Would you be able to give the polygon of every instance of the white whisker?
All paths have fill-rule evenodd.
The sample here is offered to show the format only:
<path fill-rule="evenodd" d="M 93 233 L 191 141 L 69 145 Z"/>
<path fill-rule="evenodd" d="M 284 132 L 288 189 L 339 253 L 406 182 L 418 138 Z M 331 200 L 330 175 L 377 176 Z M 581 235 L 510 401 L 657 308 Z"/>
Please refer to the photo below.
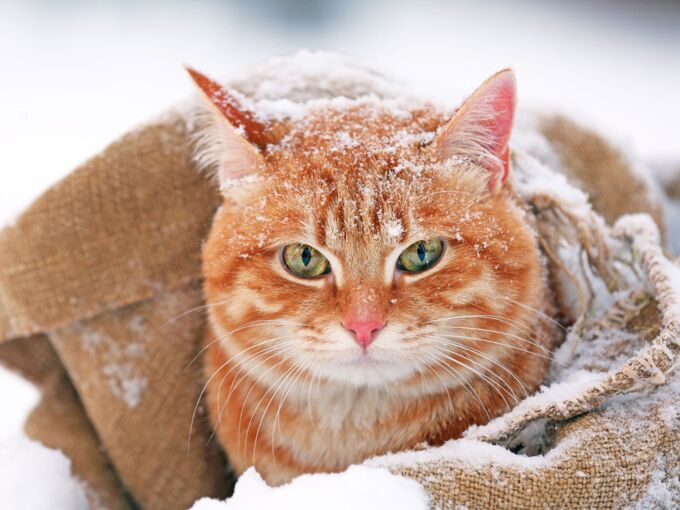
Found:
<path fill-rule="evenodd" d="M 517 301 L 510 298 L 506 296 L 500 296 L 504 299 L 510 302 L 537 314 L 541 317 L 552 323 L 560 328 L 564 331 L 568 330 L 561 324 L 553 318 L 547 315 L 543 312 L 526 304 Z"/>
<path fill-rule="evenodd" d="M 496 315 L 488 314 L 471 314 L 469 315 L 458 315 L 431 320 L 424 323 L 424 325 L 428 325 L 453 320 L 471 319 L 478 318 L 493 320 L 500 322 L 521 330 L 530 336 L 535 333 L 526 325 L 516 320 Z"/>
<path fill-rule="evenodd" d="M 274 388 L 274 390 L 261 415 L 258 425 L 255 439 L 253 443 L 253 451 L 252 462 L 254 465 L 257 440 L 262 423 L 273 400 L 283 386 L 296 371 L 300 361 L 296 361 L 284 374 L 281 378 L 277 378 L 273 386 L 269 386 L 263 397 L 259 400 L 253 413 L 252 413 L 246 430 L 245 437 L 247 439 L 252 422 L 262 402 L 270 393 Z"/>
<path fill-rule="evenodd" d="M 262 325 L 281 324 L 285 324 L 274 320 L 257 320 L 241 325 L 234 329 L 219 336 L 204 346 L 192 359 L 187 365 L 184 370 L 188 369 L 199 356 L 207 349 L 212 345 L 222 340 L 235 333 L 248 328 Z M 289 324 L 285 323 L 287 325 Z"/>
<path fill-rule="evenodd" d="M 258 386 L 261 379 L 274 369 L 278 369 L 288 359 L 283 358 L 267 370 L 257 378 L 250 388 L 243 400 L 243 402 L 239 416 L 237 435 L 237 449 L 239 457 L 240 455 L 240 448 L 241 436 L 240 432 L 243 419 L 243 414 L 248 404 L 249 397 L 254 388 Z M 259 407 L 260 403 L 270 390 L 270 388 L 260 400 L 252 411 L 252 412 L 248 427 L 249 427 L 256 412 Z M 247 431 L 246 433 L 246 440 L 247 438 Z"/>
<path fill-rule="evenodd" d="M 547 349 L 534 342 L 528 342 L 531 344 L 546 351 L 550 354 L 548 355 L 532 351 L 510 344 L 496 340 L 492 340 L 484 338 L 461 335 L 456 335 L 453 331 L 449 332 L 438 332 L 437 334 L 445 336 L 454 336 L 460 339 L 474 340 L 487 343 L 498 345 L 539 357 L 548 360 L 552 360 L 552 353 Z M 471 327 L 465 327 L 453 326 L 453 330 L 462 329 L 476 331 L 489 332 L 499 334 L 503 334 L 503 332 L 488 329 Z M 521 341 L 527 341 L 525 340 L 510 334 L 505 335 Z"/>
<path fill-rule="evenodd" d="M 518 400 L 514 392 L 510 387 L 510 391 L 491 379 L 483 373 L 458 360 L 449 356 L 446 351 L 441 350 L 440 353 L 443 357 L 450 361 L 460 365 L 464 368 L 472 372 L 484 381 L 491 385 L 503 400 L 507 407 L 511 407 L 501 390 L 508 392 L 518 403 Z M 457 354 L 469 362 L 478 366 L 484 370 L 498 377 L 498 376 L 476 361 L 459 353 Z M 507 386 L 507 382 L 501 378 L 501 379 Z"/>
<path fill-rule="evenodd" d="M 222 412 L 228 405 L 233 393 L 243 380 L 248 377 L 247 371 L 239 380 L 239 376 L 245 368 L 246 361 L 254 361 L 260 359 L 253 368 L 259 367 L 271 359 L 292 350 L 296 342 L 290 341 L 285 341 L 268 347 L 255 355 L 242 360 L 236 360 L 237 364 L 228 371 L 224 376 L 218 387 L 217 401 L 218 405 L 221 401 L 220 396 L 221 388 L 224 380 L 234 369 L 239 368 L 234 376 L 231 384 L 230 389 L 224 404 L 220 405 L 216 422 L 221 424 L 221 418 Z M 269 355 L 261 359 L 260 358 L 269 353 Z M 286 337 L 279 337 L 278 339 Z"/>
<path fill-rule="evenodd" d="M 308 368 L 308 361 L 312 355 L 307 355 L 301 362 L 295 375 L 286 388 L 280 401 L 274 419 L 271 429 L 271 451 L 275 469 L 278 473 L 278 467 L 276 461 L 275 449 L 274 444 L 276 432 L 278 429 L 279 438 L 283 438 L 279 419 L 281 410 L 287 399 L 290 392 L 295 386 L 300 378 Z M 260 424 L 257 431 L 255 441 L 256 443 L 259 434 Z M 253 456 L 253 464 L 255 461 L 255 456 Z"/>
<path fill-rule="evenodd" d="M 498 360 L 488 355 L 482 351 L 474 348 L 446 338 L 438 338 L 441 340 L 452 346 L 474 353 L 490 362 L 506 372 L 517 382 L 518 382 L 525 395 L 528 396 L 528 389 L 525 383 L 503 364 Z M 483 367 L 488 371 L 502 381 L 505 386 L 511 391 L 517 404 L 518 400 L 515 393 L 505 380 L 493 371 L 489 371 L 487 367 Z"/>

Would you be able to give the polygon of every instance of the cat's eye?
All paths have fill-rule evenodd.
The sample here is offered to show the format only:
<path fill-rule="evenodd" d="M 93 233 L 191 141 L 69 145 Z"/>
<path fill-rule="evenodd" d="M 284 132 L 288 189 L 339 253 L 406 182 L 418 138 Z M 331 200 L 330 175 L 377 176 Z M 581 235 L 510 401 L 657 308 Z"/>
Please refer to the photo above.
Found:
<path fill-rule="evenodd" d="M 282 259 L 285 266 L 290 272 L 296 276 L 303 278 L 315 278 L 330 272 L 330 263 L 318 250 L 306 244 L 298 243 L 294 243 L 283 247 Z"/>
<path fill-rule="evenodd" d="M 426 240 L 421 240 L 414 243 L 407 247 L 400 255 L 397 261 L 397 269 L 408 272 L 421 272 L 433 267 L 442 256 L 444 245 L 442 240 L 437 238 Z"/>

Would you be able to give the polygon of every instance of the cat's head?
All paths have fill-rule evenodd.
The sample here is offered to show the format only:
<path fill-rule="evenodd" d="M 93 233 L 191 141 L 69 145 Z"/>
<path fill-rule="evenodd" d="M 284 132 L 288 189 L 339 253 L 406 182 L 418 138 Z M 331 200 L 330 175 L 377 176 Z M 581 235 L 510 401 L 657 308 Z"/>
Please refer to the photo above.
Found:
<path fill-rule="evenodd" d="M 496 369 L 499 362 L 515 374 L 521 370 L 524 353 L 535 354 L 539 349 L 531 332 L 541 303 L 542 287 L 536 242 L 521 211 L 513 204 L 506 180 L 509 169 L 508 145 L 515 106 L 515 81 L 512 71 L 504 70 L 490 78 L 451 116 L 425 104 L 409 108 L 392 101 L 370 98 L 319 102 L 294 119 L 267 119 L 243 98 L 197 72 L 189 70 L 212 110 L 213 128 L 201 142 L 215 168 L 225 198 L 203 250 L 205 289 L 213 330 L 228 356 L 242 356 L 256 373 L 279 362 L 301 374 L 357 385 L 371 385 L 420 380 L 434 384 L 457 385 Z"/>

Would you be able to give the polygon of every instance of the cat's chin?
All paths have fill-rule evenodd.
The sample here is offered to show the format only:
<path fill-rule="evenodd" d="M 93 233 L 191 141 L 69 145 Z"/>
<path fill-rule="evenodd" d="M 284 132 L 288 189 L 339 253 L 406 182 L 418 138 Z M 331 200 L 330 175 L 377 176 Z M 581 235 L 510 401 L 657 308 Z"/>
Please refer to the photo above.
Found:
<path fill-rule="evenodd" d="M 402 360 L 385 360 L 368 353 L 349 357 L 348 359 L 336 360 L 326 363 L 318 369 L 320 374 L 330 380 L 355 386 L 380 386 L 405 380 L 411 377 L 416 370 L 412 363 Z"/>

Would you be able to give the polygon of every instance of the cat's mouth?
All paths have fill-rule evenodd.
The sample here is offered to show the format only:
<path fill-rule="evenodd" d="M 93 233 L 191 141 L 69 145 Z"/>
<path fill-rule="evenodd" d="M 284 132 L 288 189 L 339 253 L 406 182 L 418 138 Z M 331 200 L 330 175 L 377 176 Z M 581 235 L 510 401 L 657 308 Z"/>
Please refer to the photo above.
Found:
<path fill-rule="evenodd" d="M 395 382 L 409 378 L 417 369 L 416 365 L 402 358 L 398 359 L 392 355 L 378 350 L 369 349 L 365 351 L 348 353 L 342 356 L 337 356 L 323 364 L 319 369 L 327 378 L 355 385 L 381 385 L 386 383 Z"/>
<path fill-rule="evenodd" d="M 369 350 L 361 352 L 342 362 L 346 365 L 351 366 L 364 367 L 369 368 L 379 366 L 388 366 L 397 363 L 397 361 L 390 359 L 386 359 L 382 356 L 376 355 L 373 351 Z"/>

